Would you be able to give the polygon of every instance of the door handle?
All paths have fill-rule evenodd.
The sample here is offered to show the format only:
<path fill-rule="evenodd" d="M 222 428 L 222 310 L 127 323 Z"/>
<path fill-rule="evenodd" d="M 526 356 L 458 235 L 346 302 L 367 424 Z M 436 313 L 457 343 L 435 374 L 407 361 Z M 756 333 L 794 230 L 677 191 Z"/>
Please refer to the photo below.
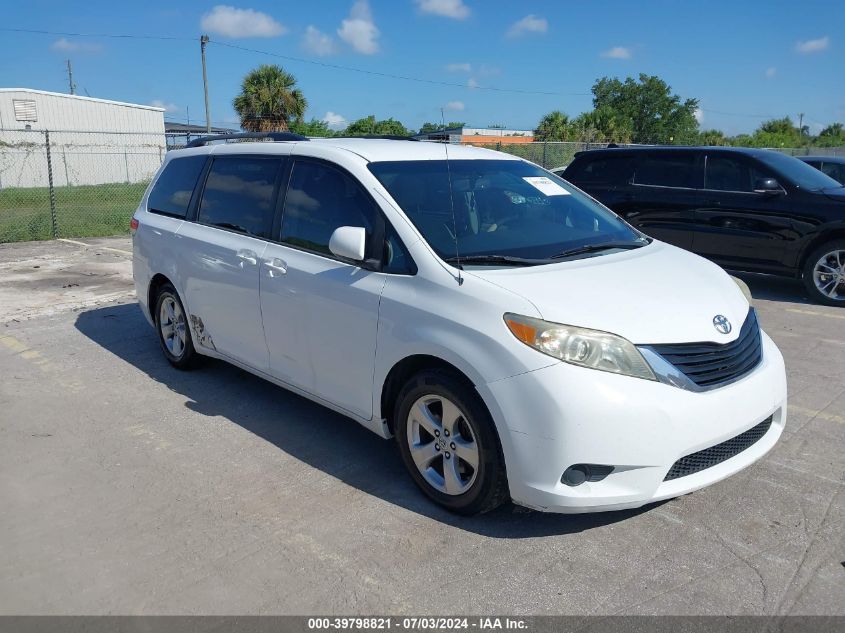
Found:
<path fill-rule="evenodd" d="M 273 277 L 287 274 L 287 266 L 286 262 L 278 258 L 274 258 L 271 260 L 266 260 L 265 265 L 268 269 L 269 275 Z"/>
<path fill-rule="evenodd" d="M 258 262 L 257 255 L 254 251 L 248 250 L 241 250 L 237 251 L 236 256 L 240 261 L 240 266 L 243 268 L 245 264 L 253 265 L 257 265 Z"/>

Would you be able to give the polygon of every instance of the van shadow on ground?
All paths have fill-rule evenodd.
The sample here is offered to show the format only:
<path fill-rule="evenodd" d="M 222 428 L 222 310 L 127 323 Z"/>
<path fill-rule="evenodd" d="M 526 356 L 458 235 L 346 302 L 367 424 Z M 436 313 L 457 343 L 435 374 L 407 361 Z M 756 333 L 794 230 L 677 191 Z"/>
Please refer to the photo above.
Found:
<path fill-rule="evenodd" d="M 228 364 L 211 360 L 201 368 L 190 372 L 182 372 L 172 368 L 162 356 L 153 330 L 148 326 L 136 303 L 90 309 L 79 313 L 75 325 L 80 332 L 97 344 L 187 399 L 186 407 L 204 415 L 222 416 L 271 443 L 286 453 L 366 493 L 451 526 L 494 538 L 525 538 L 578 532 L 620 521 L 648 510 L 644 509 L 580 515 L 560 515 L 539 513 L 508 505 L 489 514 L 467 518 L 451 514 L 428 501 L 409 478 L 393 444 L 378 437 L 351 420 Z"/>

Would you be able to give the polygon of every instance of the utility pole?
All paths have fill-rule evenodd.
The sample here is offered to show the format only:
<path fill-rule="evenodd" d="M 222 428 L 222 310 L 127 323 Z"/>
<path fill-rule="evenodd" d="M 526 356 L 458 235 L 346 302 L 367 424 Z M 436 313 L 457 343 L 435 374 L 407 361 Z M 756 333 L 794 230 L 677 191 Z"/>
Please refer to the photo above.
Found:
<path fill-rule="evenodd" d="M 207 35 L 203 34 L 200 39 L 201 47 L 202 68 L 205 104 L 206 127 L 206 131 L 209 135 L 211 131 L 210 110 L 208 92 L 207 74 L 206 65 L 206 46 L 209 40 Z"/>
<path fill-rule="evenodd" d="M 71 95 L 75 95 L 75 89 L 76 87 L 73 81 L 72 68 L 71 59 L 66 59 L 69 86 L 69 90 Z"/>
<path fill-rule="evenodd" d="M 804 113 L 799 113 L 799 145 L 803 140 L 803 121 Z"/>

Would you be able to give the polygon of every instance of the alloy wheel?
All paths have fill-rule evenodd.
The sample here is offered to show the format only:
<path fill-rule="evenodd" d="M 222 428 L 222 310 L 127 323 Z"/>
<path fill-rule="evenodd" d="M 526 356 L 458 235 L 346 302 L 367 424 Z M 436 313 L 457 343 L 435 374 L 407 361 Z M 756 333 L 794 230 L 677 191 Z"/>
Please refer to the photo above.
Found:
<path fill-rule="evenodd" d="M 845 299 L 845 251 L 841 250 L 834 250 L 823 255 L 816 263 L 813 272 L 813 280 L 818 291 L 823 295 L 835 300 L 841 300 Z"/>
<path fill-rule="evenodd" d="M 453 496 L 461 495 L 471 488 L 477 477 L 480 459 L 479 447 L 472 429 L 459 407 L 447 398 L 439 395 L 429 395 L 419 398 L 411 407 L 407 420 L 407 438 L 411 457 L 418 470 L 428 484 L 440 492 Z"/>
<path fill-rule="evenodd" d="M 187 333 L 186 328 L 185 315 L 177 301 L 172 296 L 166 296 L 162 301 L 160 309 L 159 319 L 161 336 L 168 351 L 176 358 L 180 358 L 185 350 Z"/>

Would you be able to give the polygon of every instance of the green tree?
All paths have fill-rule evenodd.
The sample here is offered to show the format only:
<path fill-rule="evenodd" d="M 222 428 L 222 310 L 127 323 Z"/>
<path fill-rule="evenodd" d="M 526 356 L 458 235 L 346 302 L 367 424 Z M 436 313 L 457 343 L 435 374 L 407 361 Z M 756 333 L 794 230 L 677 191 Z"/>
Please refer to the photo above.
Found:
<path fill-rule="evenodd" d="M 832 147 L 845 146 L 845 127 L 842 123 L 833 123 L 822 129 L 815 141 L 815 144 L 824 147 Z"/>
<path fill-rule="evenodd" d="M 684 99 L 671 92 L 671 87 L 657 76 L 641 74 L 637 80 L 629 77 L 623 82 L 618 79 L 605 77 L 596 81 L 592 88 L 594 110 L 600 110 L 623 129 L 631 129 L 631 141 L 635 143 L 687 143 L 694 142 L 697 136 L 698 128 L 695 112 L 699 103 L 697 99 Z"/>
<path fill-rule="evenodd" d="M 570 121 L 568 115 L 558 110 L 556 110 L 545 115 L 540 121 L 534 133 L 537 140 L 544 141 L 564 141 L 569 140 L 570 130 Z"/>
<path fill-rule="evenodd" d="M 384 120 L 377 121 L 374 115 L 369 116 L 352 122 L 346 129 L 342 135 L 347 136 L 389 135 L 404 136 L 411 136 L 412 132 L 406 128 L 402 123 L 392 118 Z"/>
<path fill-rule="evenodd" d="M 620 116 L 609 108 L 603 107 L 580 115 L 574 120 L 572 126 L 576 132 L 578 142 L 604 142 L 631 143 L 633 136 L 632 124 L 630 120 Z"/>
<path fill-rule="evenodd" d="M 728 145 L 730 141 L 721 130 L 712 129 L 700 132 L 698 140 L 698 145 L 709 146 L 721 146 Z"/>
<path fill-rule="evenodd" d="M 336 132 L 331 129 L 325 121 L 313 118 L 309 122 L 301 121 L 293 121 L 289 126 L 290 131 L 309 137 L 331 137 L 336 135 Z"/>
<path fill-rule="evenodd" d="M 233 99 L 233 106 L 240 118 L 242 128 L 248 131 L 264 132 L 269 131 L 287 131 L 292 123 L 301 121 L 307 106 L 307 102 L 301 91 L 295 87 L 296 79 L 279 66 L 265 64 L 250 72 L 243 78 L 240 94 Z"/>
<path fill-rule="evenodd" d="M 430 134 L 444 130 L 443 129 L 443 124 L 437 123 L 425 122 L 419 130 L 418 134 Z M 465 122 L 453 122 L 455 121 L 446 123 L 446 129 L 462 128 L 466 125 Z"/>
<path fill-rule="evenodd" d="M 789 117 L 784 117 L 780 119 L 774 119 L 763 122 L 752 135 L 752 145 L 756 147 L 796 147 L 802 144 L 802 134 Z"/>

